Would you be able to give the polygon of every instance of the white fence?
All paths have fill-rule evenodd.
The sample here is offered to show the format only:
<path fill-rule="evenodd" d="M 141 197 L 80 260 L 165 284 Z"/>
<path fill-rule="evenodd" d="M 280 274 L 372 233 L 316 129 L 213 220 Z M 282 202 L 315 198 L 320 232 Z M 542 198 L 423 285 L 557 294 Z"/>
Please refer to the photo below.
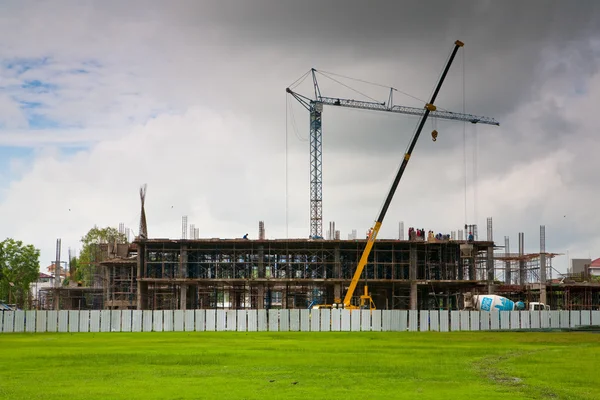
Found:
<path fill-rule="evenodd" d="M 74 311 L 0 311 L 0 333 L 39 332 L 138 332 L 161 331 L 320 331 L 464 331 L 560 328 L 572 328 L 584 326 L 600 325 L 600 311 L 511 311 L 489 312 L 479 311 L 375 310 L 327 310 L 292 309 L 288 310 L 163 310 L 125 311 L 112 310 Z"/>

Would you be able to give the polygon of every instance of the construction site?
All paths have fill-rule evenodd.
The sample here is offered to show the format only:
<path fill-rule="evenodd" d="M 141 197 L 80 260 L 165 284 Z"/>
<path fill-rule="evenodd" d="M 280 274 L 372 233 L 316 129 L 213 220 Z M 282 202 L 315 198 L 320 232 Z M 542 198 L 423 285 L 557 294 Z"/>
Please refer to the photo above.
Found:
<path fill-rule="evenodd" d="M 390 88 L 388 101 L 376 102 L 322 96 L 317 77 L 319 71 L 311 69 L 285 91 L 309 112 L 310 188 L 310 226 L 306 239 L 266 239 L 264 222 L 258 222 L 258 239 L 199 238 L 197 227 L 187 225 L 187 216 L 182 216 L 182 237 L 175 239 L 149 237 L 144 206 L 145 186 L 140 190 L 141 210 L 139 233 L 131 243 L 99 243 L 98 257 L 87 268 L 93 277 L 91 286 L 58 286 L 47 289 L 41 308 L 82 309 L 234 309 L 311 308 L 318 304 L 336 307 L 359 307 L 365 299 L 371 302 L 369 308 L 422 310 L 433 309 L 457 310 L 463 308 L 464 293 L 498 294 L 515 301 L 544 303 L 554 310 L 600 310 L 600 283 L 587 276 L 576 277 L 558 273 L 552 266 L 553 259 L 561 255 L 547 251 L 545 226 L 539 226 L 540 247 L 533 253 L 525 251 L 524 233 L 519 233 L 518 243 L 513 253 L 507 236 L 501 245 L 494 241 L 492 218 L 488 218 L 485 235 L 480 235 L 477 225 L 466 224 L 459 229 L 443 234 L 431 231 L 407 229 L 400 222 L 398 238 L 378 240 L 377 235 L 412 152 L 428 117 L 474 124 L 499 125 L 493 118 L 438 110 L 434 102 L 461 42 L 457 41 L 430 101 L 422 109 L 393 105 L 394 88 Z M 332 222 L 327 233 L 323 235 L 322 156 L 322 120 L 324 106 L 351 108 L 419 116 L 420 120 L 380 214 L 364 238 L 356 238 L 356 231 L 343 240 Z M 302 95 L 294 88 L 308 77 L 312 78 L 314 97 Z M 438 133 L 434 128 L 430 138 L 436 141 Z M 60 266 L 60 250 L 55 264 Z"/>

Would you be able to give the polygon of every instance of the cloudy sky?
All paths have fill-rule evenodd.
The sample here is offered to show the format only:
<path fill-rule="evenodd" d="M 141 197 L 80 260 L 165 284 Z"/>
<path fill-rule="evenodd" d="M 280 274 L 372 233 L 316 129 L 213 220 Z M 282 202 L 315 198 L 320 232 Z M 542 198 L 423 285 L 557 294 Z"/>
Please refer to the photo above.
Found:
<path fill-rule="evenodd" d="M 600 257 L 600 218 L 594 206 L 599 197 L 600 143 L 594 109 L 600 102 L 600 4 L 594 1 L 469 1 L 441 2 L 345 1 L 219 1 L 5 1 L 0 4 L 0 236 L 20 239 L 41 249 L 44 268 L 54 257 L 55 238 L 63 238 L 63 252 L 80 248 L 79 240 L 93 225 L 117 227 L 121 222 L 136 231 L 139 223 L 139 186 L 148 183 L 147 210 L 150 237 L 180 238 L 182 215 L 199 228 L 200 237 L 258 237 L 258 221 L 264 219 L 268 238 L 307 237 L 309 233 L 309 170 L 308 113 L 284 89 L 312 68 L 397 88 L 395 104 L 423 107 L 421 100 L 429 97 L 456 38 L 465 42 L 450 71 L 436 104 L 445 109 L 492 117 L 502 124 L 498 127 L 442 121 L 428 122 L 385 221 L 379 237 L 398 238 L 398 222 L 446 233 L 467 223 L 480 225 L 480 237 L 485 237 L 486 217 L 494 218 L 494 237 L 502 246 L 507 235 L 516 252 L 518 232 L 525 232 L 526 252 L 539 252 L 539 225 L 546 225 L 546 250 L 566 254 L 554 260 L 555 268 L 564 272 L 570 257 Z M 361 237 L 375 219 L 418 120 L 414 117 L 326 107 L 323 118 L 324 231 L 331 220 L 344 238 L 355 228 Z M 374 99 L 387 100 L 387 88 L 337 77 L 339 81 Z M 322 95 L 365 99 L 360 94 L 321 76 Z M 295 90 L 311 95 L 308 79 Z M 431 142 L 429 134 L 434 126 L 440 133 L 437 142 Z"/>

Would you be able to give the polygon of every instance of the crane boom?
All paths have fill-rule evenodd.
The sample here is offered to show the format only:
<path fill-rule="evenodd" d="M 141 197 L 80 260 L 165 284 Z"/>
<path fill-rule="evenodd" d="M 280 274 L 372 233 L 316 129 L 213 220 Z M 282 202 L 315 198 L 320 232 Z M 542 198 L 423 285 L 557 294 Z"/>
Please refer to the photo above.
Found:
<path fill-rule="evenodd" d="M 410 143 L 381 210 L 370 232 L 365 248 L 359 261 L 358 265 L 343 301 L 344 308 L 351 308 L 351 299 L 364 269 L 378 233 L 392 200 L 399 183 L 402 177 L 421 132 L 428 117 L 431 113 L 436 111 L 434 104 L 446 76 L 459 48 L 465 44 L 457 40 L 455 45 L 429 103 L 426 104 L 419 123 Z M 365 288 L 365 295 L 360 298 L 367 297 L 372 304 L 372 301 Z"/>

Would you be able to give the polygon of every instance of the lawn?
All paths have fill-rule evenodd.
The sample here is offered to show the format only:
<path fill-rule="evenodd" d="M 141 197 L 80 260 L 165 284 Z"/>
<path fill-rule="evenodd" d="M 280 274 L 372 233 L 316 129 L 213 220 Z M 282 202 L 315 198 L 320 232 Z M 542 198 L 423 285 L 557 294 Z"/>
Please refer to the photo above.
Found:
<path fill-rule="evenodd" d="M 146 399 L 474 399 L 600 399 L 600 334 L 573 332 L 568 333 L 466 332 L 440 333 L 429 332 L 327 333 L 239 333 L 235 332 L 169 333 L 153 333 L 0 334 L 0 399 Z"/>

